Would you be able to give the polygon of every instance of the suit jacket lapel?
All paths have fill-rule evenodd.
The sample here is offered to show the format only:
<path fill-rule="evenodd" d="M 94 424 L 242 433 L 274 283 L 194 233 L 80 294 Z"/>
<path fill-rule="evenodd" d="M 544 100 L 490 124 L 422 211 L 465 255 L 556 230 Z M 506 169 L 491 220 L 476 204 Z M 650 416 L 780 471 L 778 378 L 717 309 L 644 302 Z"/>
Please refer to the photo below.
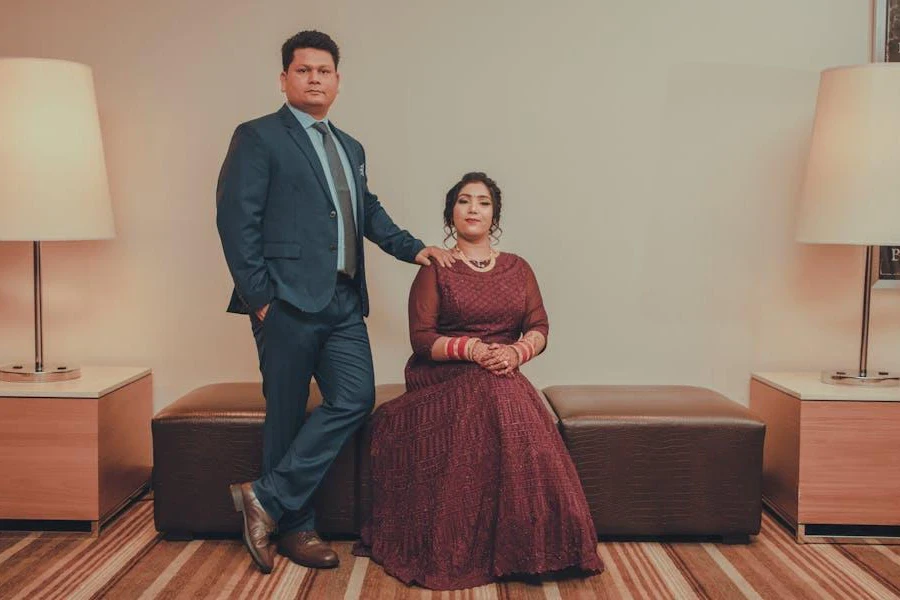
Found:
<path fill-rule="evenodd" d="M 309 162 L 326 197 L 331 200 L 331 193 L 328 186 L 326 177 L 320 160 L 307 134 L 303 129 L 299 122 L 285 105 L 279 111 L 279 115 L 287 129 L 290 136 L 298 146 Z"/>
<path fill-rule="evenodd" d="M 349 136 L 332 124 L 332 128 L 335 133 L 345 152 L 349 161 L 354 179 L 356 195 L 357 230 L 358 236 L 362 227 L 364 216 L 364 197 L 365 189 L 363 185 L 362 170 L 362 159 L 356 155 L 350 142 Z"/>

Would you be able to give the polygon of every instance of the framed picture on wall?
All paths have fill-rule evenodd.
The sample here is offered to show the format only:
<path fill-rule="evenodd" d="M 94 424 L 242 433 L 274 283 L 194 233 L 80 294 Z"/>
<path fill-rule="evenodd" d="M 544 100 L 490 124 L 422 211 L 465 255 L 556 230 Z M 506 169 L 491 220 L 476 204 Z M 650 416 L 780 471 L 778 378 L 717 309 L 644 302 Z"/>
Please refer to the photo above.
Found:
<path fill-rule="evenodd" d="M 878 2 L 885 2 L 887 11 L 886 15 L 887 31 L 885 47 L 885 55 L 884 60 L 887 62 L 900 62 L 900 0 L 875 0 Z"/>
<path fill-rule="evenodd" d="M 886 10 L 886 17 L 885 21 L 886 27 L 884 39 L 884 53 L 883 60 L 887 62 L 900 62 L 900 0 L 875 0 L 876 3 L 884 3 L 880 9 Z M 874 268 L 875 287 L 879 288 L 890 287 L 900 287 L 900 246 L 883 246 L 879 248 L 877 264 Z"/>
<path fill-rule="evenodd" d="M 878 264 L 878 279 L 893 280 L 900 282 L 900 247 L 892 246 L 881 246 Z"/>

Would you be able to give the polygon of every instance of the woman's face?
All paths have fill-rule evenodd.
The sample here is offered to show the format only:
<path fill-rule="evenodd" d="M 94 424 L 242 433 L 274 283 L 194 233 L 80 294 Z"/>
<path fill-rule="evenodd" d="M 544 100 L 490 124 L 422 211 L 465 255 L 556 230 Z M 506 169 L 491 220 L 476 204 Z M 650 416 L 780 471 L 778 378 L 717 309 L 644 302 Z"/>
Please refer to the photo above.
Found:
<path fill-rule="evenodd" d="M 488 236 L 492 224 L 493 210 L 493 203 L 489 190 L 486 185 L 480 182 L 471 182 L 462 187 L 457 196 L 453 211 L 453 223 L 458 235 L 471 242 L 477 242 Z"/>

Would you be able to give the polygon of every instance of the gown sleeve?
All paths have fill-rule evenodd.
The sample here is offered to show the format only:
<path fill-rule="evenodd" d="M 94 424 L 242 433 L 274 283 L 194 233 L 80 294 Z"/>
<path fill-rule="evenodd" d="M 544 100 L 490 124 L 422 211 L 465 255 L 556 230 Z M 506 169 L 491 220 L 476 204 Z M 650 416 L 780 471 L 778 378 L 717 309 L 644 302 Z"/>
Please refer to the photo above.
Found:
<path fill-rule="evenodd" d="M 413 352 L 422 357 L 430 358 L 433 344 L 438 338 L 442 337 L 437 330 L 440 301 L 436 273 L 436 265 L 421 267 L 415 278 L 410 290 L 408 305 L 409 333 Z"/>
<path fill-rule="evenodd" d="M 544 306 L 540 290 L 534 273 L 530 266 L 526 262 L 525 267 L 526 310 L 521 329 L 523 335 L 531 331 L 536 331 L 542 334 L 546 341 L 549 331 L 549 322 L 547 313 Z"/>

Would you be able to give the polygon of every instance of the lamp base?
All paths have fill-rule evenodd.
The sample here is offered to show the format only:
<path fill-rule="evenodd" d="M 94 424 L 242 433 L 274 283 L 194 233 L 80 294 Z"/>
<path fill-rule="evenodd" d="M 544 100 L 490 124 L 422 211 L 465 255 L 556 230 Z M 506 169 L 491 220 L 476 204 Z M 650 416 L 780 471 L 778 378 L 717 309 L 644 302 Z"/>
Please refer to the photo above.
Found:
<path fill-rule="evenodd" d="M 38 371 L 33 363 L 14 363 L 0 366 L 0 381 L 28 383 L 38 383 L 55 382 L 76 379 L 81 377 L 80 366 L 68 364 L 46 364 L 42 370 Z"/>
<path fill-rule="evenodd" d="M 859 370 L 851 369 L 846 370 L 826 371 L 821 372 L 821 381 L 828 384 L 865 386 L 878 387 L 896 387 L 900 386 L 900 372 L 892 372 L 876 370 L 869 370 L 865 375 L 861 375 Z"/>

